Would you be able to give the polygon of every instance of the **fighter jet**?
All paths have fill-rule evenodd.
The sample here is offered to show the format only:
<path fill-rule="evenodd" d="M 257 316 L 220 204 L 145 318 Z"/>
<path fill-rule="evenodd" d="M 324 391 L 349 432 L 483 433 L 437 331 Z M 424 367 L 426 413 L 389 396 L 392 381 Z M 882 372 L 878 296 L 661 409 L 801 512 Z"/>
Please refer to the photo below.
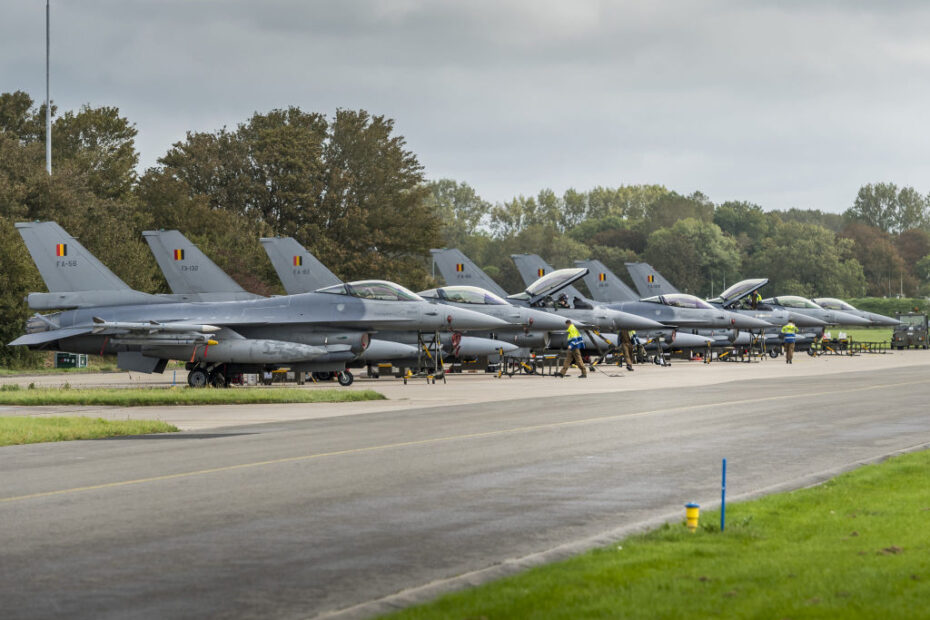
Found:
<path fill-rule="evenodd" d="M 790 320 L 800 328 L 808 328 L 812 329 L 825 327 L 827 323 L 819 318 L 811 315 L 793 312 L 785 308 L 778 308 L 770 304 L 760 303 L 754 309 L 746 300 L 769 282 L 766 278 L 744 279 L 733 285 L 716 297 L 707 300 L 710 304 L 733 312 L 745 314 L 765 320 L 777 327 L 783 326 Z M 677 292 L 676 288 L 672 285 L 648 263 L 626 263 L 626 267 L 636 287 L 641 293 L 668 292 Z M 777 333 L 777 330 L 769 330 L 770 333 Z"/>
<path fill-rule="evenodd" d="M 532 315 L 528 312 L 521 313 L 508 304 L 504 307 L 496 305 L 473 305 L 465 309 L 485 313 L 507 322 L 509 326 L 500 328 L 493 333 L 474 333 L 464 336 L 449 334 L 440 334 L 440 341 L 445 354 L 457 357 L 482 358 L 502 353 L 512 355 L 525 345 L 519 344 L 524 338 L 524 329 L 549 330 L 545 324 L 533 325 L 545 320 L 549 317 L 542 313 Z M 294 239 L 287 238 L 262 238 L 261 242 L 288 294 L 308 292 L 341 285 L 342 281 L 311 253 Z M 393 334 L 385 337 L 417 345 L 416 334 Z M 427 301 L 443 303 L 443 299 L 431 295 Z M 562 324 L 551 329 L 562 329 Z"/>
<path fill-rule="evenodd" d="M 575 261 L 576 266 L 589 268 L 588 273 L 585 277 L 585 283 L 595 299 L 599 301 L 628 303 L 641 301 L 639 295 L 634 291 L 600 261 L 594 260 L 580 261 Z M 661 333 L 663 340 L 676 347 L 684 349 L 699 349 L 707 346 L 718 347 L 726 347 L 743 343 L 749 344 L 751 334 L 728 327 L 722 328 L 690 328 L 690 333 L 678 329 Z M 657 334 L 647 333 L 646 338 L 654 338 Z"/>
<path fill-rule="evenodd" d="M 713 328 L 758 329 L 772 326 L 768 322 L 748 316 L 732 313 L 720 308 L 716 308 L 697 297 L 679 293 L 677 294 L 658 295 L 638 300 L 616 301 L 605 304 L 607 308 L 649 318 L 660 322 L 664 325 L 682 328 Z M 525 282 L 540 271 L 548 271 L 552 268 L 537 255 L 533 254 L 511 255 Z M 593 303 L 585 298 L 575 288 L 565 295 L 571 297 L 574 303 Z M 583 267 L 586 274 L 590 275 L 590 269 Z"/>
<path fill-rule="evenodd" d="M 902 324 L 899 320 L 883 315 L 858 309 L 847 302 L 834 298 L 817 298 L 811 300 L 821 307 L 830 310 L 834 310 L 853 315 L 869 320 L 872 326 L 882 326 L 887 327 Z"/>
<path fill-rule="evenodd" d="M 762 303 L 778 308 L 789 310 L 793 315 L 805 315 L 819 319 L 832 325 L 867 326 L 871 325 L 871 320 L 842 311 L 823 308 L 809 299 L 798 296 L 777 296 L 765 299 Z"/>
<path fill-rule="evenodd" d="M 509 295 L 495 283 L 494 288 L 502 292 L 505 300 L 513 304 L 538 309 L 558 315 L 563 320 L 568 319 L 581 324 L 595 327 L 603 331 L 615 331 L 621 329 L 645 330 L 663 328 L 662 324 L 654 319 L 608 308 L 600 304 L 583 304 L 575 306 L 569 303 L 557 304 L 554 295 L 574 290 L 571 284 L 584 276 L 587 270 L 582 268 L 561 270 L 545 274 L 531 282 L 523 292 Z M 433 261 L 448 285 L 475 284 L 486 289 L 493 281 L 460 251 L 456 249 L 432 249 Z"/>
<path fill-rule="evenodd" d="M 188 361 L 188 383 L 196 388 L 206 384 L 227 385 L 230 375 L 286 365 L 297 371 L 337 370 L 367 347 L 372 330 L 492 330 L 506 323 L 487 315 L 458 308 L 436 306 L 397 284 L 373 280 L 318 293 L 226 302 L 177 302 L 132 290 L 82 248 L 83 252 L 74 252 L 76 242 L 68 236 L 39 246 L 26 243 L 49 288 L 63 293 L 73 310 L 31 317 L 26 326 L 27 333 L 9 344 L 37 349 L 97 354 L 116 354 L 119 368 L 144 372 L 163 372 L 169 359 Z M 73 284 L 74 275 L 97 273 L 91 286 Z M 19 231 L 36 231 L 28 224 L 16 224 Z M 95 303 L 91 292 L 98 292 L 106 304 Z M 103 281 L 115 284 L 116 288 L 98 288 Z"/>
<path fill-rule="evenodd" d="M 177 230 L 143 231 L 143 235 L 175 296 L 206 301 L 229 301 L 260 298 L 261 296 L 249 293 L 242 288 L 195 245 Z M 372 336 L 367 347 L 352 361 L 377 362 L 417 357 L 417 347 Z M 351 383 L 352 374 L 342 374 L 339 378 L 343 384 Z"/>

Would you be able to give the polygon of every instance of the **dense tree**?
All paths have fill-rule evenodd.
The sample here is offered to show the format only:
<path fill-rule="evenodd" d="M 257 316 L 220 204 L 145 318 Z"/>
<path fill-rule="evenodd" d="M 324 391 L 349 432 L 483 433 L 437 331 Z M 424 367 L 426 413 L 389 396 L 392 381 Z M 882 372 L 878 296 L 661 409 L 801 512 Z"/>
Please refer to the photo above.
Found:
<path fill-rule="evenodd" d="M 709 294 L 711 281 L 719 282 L 725 279 L 731 279 L 738 273 L 740 261 L 737 245 L 731 237 L 725 236 L 717 224 L 692 218 L 677 220 L 670 228 L 662 228 L 649 235 L 645 251 L 645 259 L 683 292 L 704 295 Z"/>
<path fill-rule="evenodd" d="M 900 292 L 901 288 L 905 288 L 905 293 L 911 294 L 917 289 L 917 282 L 897 250 L 892 235 L 864 223 L 855 222 L 848 225 L 841 236 L 854 242 L 852 249 L 853 254 L 862 266 L 867 283 L 867 294 L 875 296 L 890 296 Z"/>
<path fill-rule="evenodd" d="M 203 197 L 211 209 L 223 209 L 248 221 L 248 234 L 264 229 L 273 234 L 293 236 L 339 275 L 349 280 L 361 277 L 391 277 L 413 285 L 425 282 L 428 250 L 439 241 L 439 214 L 427 200 L 430 190 L 423 182 L 422 168 L 401 137 L 393 134 L 393 120 L 359 111 L 338 110 L 333 119 L 293 108 L 256 115 L 233 131 L 189 134 L 184 142 L 177 143 L 146 176 L 142 187 L 164 187 L 158 176 L 177 184 L 180 192 L 190 198 Z"/>
<path fill-rule="evenodd" d="M 867 184 L 860 188 L 853 206 L 844 213 L 850 221 L 858 221 L 875 227 L 885 232 L 896 233 L 915 228 L 925 227 L 928 223 L 928 200 L 912 188 L 907 187 L 900 189 L 893 183 Z"/>
<path fill-rule="evenodd" d="M 730 201 L 717 206 L 714 211 L 713 222 L 720 227 L 722 231 L 736 239 L 740 246 L 746 254 L 751 254 L 757 246 L 759 240 L 767 236 L 777 220 L 764 212 L 760 206 L 746 202 Z"/>
<path fill-rule="evenodd" d="M 428 183 L 430 193 L 427 199 L 429 207 L 434 210 L 440 221 L 442 242 L 445 247 L 460 247 L 468 237 L 476 234 L 489 224 L 489 215 L 492 205 L 480 197 L 474 189 L 465 183 L 459 183 L 449 178 Z"/>
<path fill-rule="evenodd" d="M 834 233 L 820 226 L 789 221 L 778 224 L 770 237 L 762 240 L 760 249 L 746 261 L 743 271 L 744 276 L 767 277 L 770 281 L 768 292 L 774 295 L 786 295 L 851 297 L 863 294 L 865 290 L 865 279 L 861 265 L 853 256 L 854 242 L 849 239 L 837 238 Z"/>
<path fill-rule="evenodd" d="M 683 196 L 674 192 L 671 192 L 660 197 L 652 203 L 646 205 L 644 219 L 647 233 L 663 228 L 671 227 L 680 220 L 687 219 L 694 219 L 709 223 L 713 221 L 714 211 L 714 205 L 706 196 L 699 192 L 695 192 L 689 196 Z"/>

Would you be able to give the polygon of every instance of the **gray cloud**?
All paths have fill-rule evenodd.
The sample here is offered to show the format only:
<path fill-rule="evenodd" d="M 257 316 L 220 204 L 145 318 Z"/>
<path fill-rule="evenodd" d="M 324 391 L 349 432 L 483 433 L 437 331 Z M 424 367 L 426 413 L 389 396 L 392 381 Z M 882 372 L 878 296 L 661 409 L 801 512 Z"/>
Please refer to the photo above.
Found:
<path fill-rule="evenodd" d="M 331 114 L 338 108 L 362 108 L 392 117 L 432 178 L 449 177 L 472 184 L 483 197 L 496 201 L 550 187 L 556 191 L 626 183 L 661 183 L 686 194 L 699 189 L 716 201 L 744 198 L 770 208 L 846 209 L 863 183 L 887 179 L 925 191 L 930 165 L 925 139 L 930 47 L 923 30 L 930 13 L 925 3 L 807 2 L 629 2 L 360 0 L 353 2 L 305 2 L 53 0 L 53 98 L 62 108 L 114 104 L 137 125 L 143 165 L 150 165 L 188 130 L 210 131 L 246 120 L 254 112 L 290 105 Z M 4 8 L 0 61 L 3 90 L 24 89 L 40 100 L 44 95 L 44 3 L 32 0 Z"/>

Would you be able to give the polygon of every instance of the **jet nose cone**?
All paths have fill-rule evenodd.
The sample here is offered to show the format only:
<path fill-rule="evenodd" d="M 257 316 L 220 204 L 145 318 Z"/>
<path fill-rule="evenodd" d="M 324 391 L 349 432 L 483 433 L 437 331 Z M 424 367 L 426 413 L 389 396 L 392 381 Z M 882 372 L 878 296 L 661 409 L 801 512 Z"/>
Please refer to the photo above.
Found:
<path fill-rule="evenodd" d="M 761 329 L 773 326 L 767 321 L 741 313 L 730 312 L 728 317 L 732 326 L 733 327 L 739 329 Z"/>
<path fill-rule="evenodd" d="M 626 312 L 615 310 L 604 309 L 616 328 L 619 329 L 645 330 L 656 329 L 663 329 L 667 326 L 648 318 Z"/>
<path fill-rule="evenodd" d="M 793 312 L 789 312 L 789 316 L 792 322 L 800 328 L 814 328 L 827 326 L 828 323 L 816 317 L 805 314 Z"/>
<path fill-rule="evenodd" d="M 871 321 L 865 318 L 843 312 L 834 311 L 834 322 L 839 325 L 858 326 L 867 326 L 871 325 Z"/>
<path fill-rule="evenodd" d="M 874 326 L 896 326 L 902 324 L 899 320 L 883 315 L 875 313 L 867 312 L 866 316 Z"/>
<path fill-rule="evenodd" d="M 523 308 L 522 318 L 523 324 L 534 330 L 547 331 L 557 331 L 565 329 L 564 318 L 556 314 L 528 308 Z"/>
<path fill-rule="evenodd" d="M 511 326 L 508 322 L 489 315 L 467 309 L 450 306 L 443 306 L 440 314 L 445 317 L 445 327 L 454 330 L 491 330 Z"/>

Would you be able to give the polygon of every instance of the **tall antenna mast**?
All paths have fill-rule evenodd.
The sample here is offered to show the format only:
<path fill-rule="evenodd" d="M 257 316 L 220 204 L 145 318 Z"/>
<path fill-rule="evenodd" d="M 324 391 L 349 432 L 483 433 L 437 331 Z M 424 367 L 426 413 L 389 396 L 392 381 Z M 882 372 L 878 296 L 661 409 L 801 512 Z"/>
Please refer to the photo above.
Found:
<path fill-rule="evenodd" d="M 46 89 L 47 93 L 46 100 L 46 155 L 47 171 L 50 176 L 52 174 L 51 147 L 51 123 L 49 66 L 50 50 L 50 0 L 47 0 L 46 7 Z"/>

